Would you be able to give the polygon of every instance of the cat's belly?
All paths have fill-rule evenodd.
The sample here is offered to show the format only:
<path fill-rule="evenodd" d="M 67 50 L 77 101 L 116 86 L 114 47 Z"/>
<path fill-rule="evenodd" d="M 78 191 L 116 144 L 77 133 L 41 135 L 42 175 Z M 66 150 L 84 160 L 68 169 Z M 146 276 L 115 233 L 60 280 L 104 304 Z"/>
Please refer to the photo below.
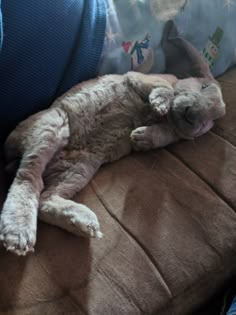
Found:
<path fill-rule="evenodd" d="M 133 129 L 133 124 L 122 128 L 115 128 L 111 129 L 104 127 L 94 131 L 88 138 L 85 146 L 88 151 L 93 152 L 101 157 L 104 161 L 104 163 L 111 162 L 120 158 L 130 153 L 131 152 L 131 148 L 130 135 Z"/>

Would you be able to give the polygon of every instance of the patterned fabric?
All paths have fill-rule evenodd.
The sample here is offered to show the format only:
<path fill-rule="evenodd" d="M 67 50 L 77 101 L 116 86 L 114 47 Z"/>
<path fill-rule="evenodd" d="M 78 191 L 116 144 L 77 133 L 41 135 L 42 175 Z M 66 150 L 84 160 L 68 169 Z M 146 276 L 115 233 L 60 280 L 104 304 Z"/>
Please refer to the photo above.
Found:
<path fill-rule="evenodd" d="M 20 0 L 2 0 L 2 11 L 4 31 L 4 39 L 0 57 L 0 80 L 1 84 L 0 95 L 0 117 L 1 133 L 5 130 L 9 130 L 17 123 L 31 114 L 48 107 L 56 97 L 78 82 L 89 79 L 95 76 L 97 72 L 97 67 L 103 46 L 106 22 L 106 5 L 105 0 L 56 0 L 52 1 L 44 0 L 36 1 Z"/>
<path fill-rule="evenodd" d="M 222 73 L 231 66 L 236 63 L 236 37 L 232 35 L 236 27 L 236 0 L 200 0 L 196 1 L 190 0 L 129 0 L 125 1 L 121 0 L 107 0 L 108 9 L 106 35 L 102 56 L 99 69 L 99 74 L 112 73 L 124 73 L 130 70 L 140 71 L 145 73 L 152 72 L 159 73 L 165 71 L 165 62 L 162 49 L 160 43 L 164 26 L 167 20 L 173 19 L 181 35 L 191 43 L 198 51 L 202 53 L 205 59 L 210 66 L 213 74 L 216 76 Z"/>
<path fill-rule="evenodd" d="M 231 306 L 226 315 L 236 315 L 236 295 L 233 301 Z"/>
<path fill-rule="evenodd" d="M 1 4 L 1 0 L 0 1 L 0 50 L 1 50 L 3 38 L 3 32 L 2 19 Z"/>
<path fill-rule="evenodd" d="M 0 47 L 4 38 L 0 56 L 0 80 L 1 84 L 0 95 L 0 120 L 1 130 L 0 137 L 4 130 L 10 130 L 17 123 L 31 114 L 48 107 L 55 98 L 77 83 L 92 78 L 98 74 L 113 73 L 124 73 L 130 70 L 159 73 L 165 72 L 165 61 L 163 51 L 160 44 L 163 29 L 167 20 L 174 19 L 177 26 L 182 36 L 192 43 L 203 55 L 210 66 L 214 75 L 219 75 L 236 62 L 236 38 L 232 33 L 236 26 L 236 0 L 164 0 L 58 0 L 52 1 L 0 0 Z M 2 34 L 2 16 L 4 29 Z"/>

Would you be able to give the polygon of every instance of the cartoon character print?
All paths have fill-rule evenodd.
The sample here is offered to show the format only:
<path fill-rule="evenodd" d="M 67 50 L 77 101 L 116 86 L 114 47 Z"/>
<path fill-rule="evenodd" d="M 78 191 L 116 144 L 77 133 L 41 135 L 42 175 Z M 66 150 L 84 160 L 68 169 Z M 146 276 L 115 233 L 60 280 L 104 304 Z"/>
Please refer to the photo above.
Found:
<path fill-rule="evenodd" d="M 211 69 L 219 55 L 219 45 L 223 36 L 223 30 L 219 27 L 218 26 L 215 32 L 212 37 L 209 37 L 209 38 L 206 45 L 202 51 L 202 54 L 204 58 L 208 64 Z"/>
<path fill-rule="evenodd" d="M 148 73 L 151 69 L 153 65 L 154 61 L 154 54 L 153 50 L 150 46 L 150 41 L 151 35 L 147 34 L 144 39 L 140 40 L 125 42 L 122 43 L 122 46 L 125 52 L 131 56 L 131 70 L 140 71 L 138 72 Z"/>
<path fill-rule="evenodd" d="M 203 51 L 205 58 L 211 68 L 213 66 L 214 62 L 217 58 L 218 54 L 218 47 L 209 39 L 207 43 L 205 49 L 204 47 Z"/>

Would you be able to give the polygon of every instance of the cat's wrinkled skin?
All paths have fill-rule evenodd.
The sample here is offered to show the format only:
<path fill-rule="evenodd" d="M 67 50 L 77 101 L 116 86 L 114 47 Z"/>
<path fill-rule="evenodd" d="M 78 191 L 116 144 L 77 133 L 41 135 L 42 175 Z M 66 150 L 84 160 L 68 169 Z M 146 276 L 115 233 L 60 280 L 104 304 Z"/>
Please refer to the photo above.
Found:
<path fill-rule="evenodd" d="M 20 159 L 19 167 L 2 210 L 0 222 L 0 237 L 6 249 L 21 255 L 33 250 L 36 239 L 37 215 L 39 209 L 39 218 L 46 222 L 63 228 L 75 234 L 98 238 L 102 236 L 98 220 L 94 212 L 84 205 L 69 200 L 86 185 L 102 164 L 114 161 L 130 153 L 133 148 L 137 150 L 147 150 L 165 146 L 182 138 L 193 138 L 207 132 L 212 126 L 214 120 L 224 115 L 225 111 L 225 106 L 219 86 L 214 81 L 204 82 L 200 79 L 193 79 L 177 80 L 175 76 L 165 75 L 144 75 L 131 72 L 123 76 L 115 75 L 106 76 L 80 84 L 55 101 L 51 108 L 30 117 L 18 125 L 8 138 L 5 145 L 6 158 L 10 168 Z M 161 115 L 168 119 L 160 119 Z"/>

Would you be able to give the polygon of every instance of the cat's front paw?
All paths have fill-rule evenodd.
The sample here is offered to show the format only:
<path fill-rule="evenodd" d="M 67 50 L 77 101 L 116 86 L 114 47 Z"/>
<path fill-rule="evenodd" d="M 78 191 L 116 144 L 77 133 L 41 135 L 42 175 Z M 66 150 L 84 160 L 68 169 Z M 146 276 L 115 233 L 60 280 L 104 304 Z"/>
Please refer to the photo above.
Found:
<path fill-rule="evenodd" d="M 100 225 L 97 217 L 95 213 L 87 207 L 85 205 L 79 204 L 78 203 L 78 211 L 76 211 L 77 209 L 71 209 L 70 213 L 68 216 L 69 223 L 71 226 L 71 230 L 74 234 L 81 235 L 87 237 L 96 238 L 100 239 L 103 235 L 101 231 L 100 230 Z"/>
<path fill-rule="evenodd" d="M 156 99 L 152 100 L 151 105 L 152 103 L 153 108 L 155 111 L 159 116 L 163 116 L 167 114 L 170 108 L 170 102 L 167 98 L 162 96 L 158 96 Z"/>
<path fill-rule="evenodd" d="M 149 127 L 143 126 L 144 127 L 140 127 L 132 131 L 131 135 L 130 136 L 132 145 L 135 151 L 145 151 L 149 150 L 153 148 L 152 136 L 149 130 Z"/>
<path fill-rule="evenodd" d="M 34 251 L 34 246 L 36 241 L 37 219 L 37 211 L 38 203 L 37 198 L 34 194 L 27 182 L 22 181 L 18 183 L 13 184 L 9 192 L 6 200 L 3 206 L 0 218 L 0 239 L 7 250 L 8 250 L 18 255 L 25 255 L 29 252 Z"/>
<path fill-rule="evenodd" d="M 169 110 L 171 105 L 171 101 L 173 96 L 173 91 L 168 89 L 164 87 L 160 87 L 153 90 L 149 96 L 149 101 L 153 109 L 158 115 L 159 116 L 163 116 L 167 114 Z"/>
<path fill-rule="evenodd" d="M 27 218 L 15 215 L 11 213 L 3 213 L 1 217 L 0 224 L 0 239 L 7 250 L 14 253 L 18 255 L 25 255 L 29 252 L 34 252 L 34 247 L 36 240 L 36 224 Z"/>

